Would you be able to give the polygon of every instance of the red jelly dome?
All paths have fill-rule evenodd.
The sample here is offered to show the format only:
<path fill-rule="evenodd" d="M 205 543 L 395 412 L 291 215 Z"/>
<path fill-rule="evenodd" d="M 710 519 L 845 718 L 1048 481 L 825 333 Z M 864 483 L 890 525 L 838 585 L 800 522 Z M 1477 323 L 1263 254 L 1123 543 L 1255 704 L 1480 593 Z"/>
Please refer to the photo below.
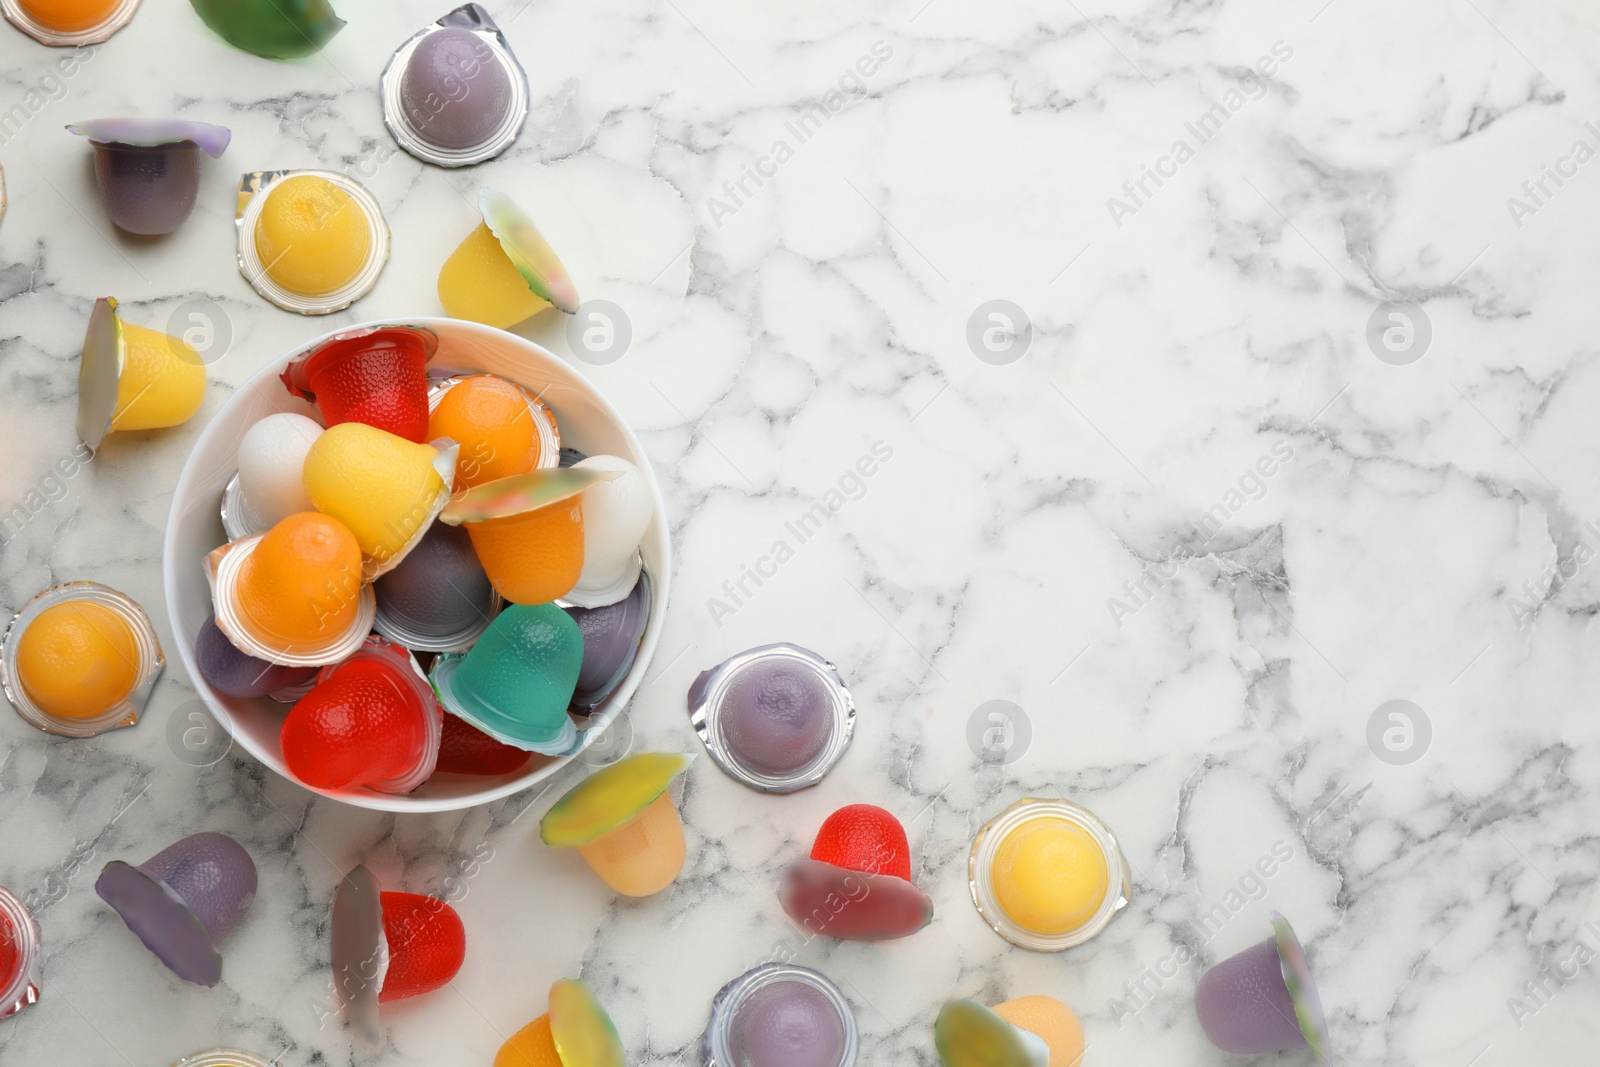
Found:
<path fill-rule="evenodd" d="M 463 923 L 455 910 L 443 900 L 423 895 L 384 891 L 380 896 L 384 931 L 390 954 L 390 962 L 378 998 L 380 1002 L 389 1002 L 428 993 L 445 985 L 459 972 L 465 956 L 465 935 Z"/>
<path fill-rule="evenodd" d="M 329 427 L 345 422 L 362 422 L 414 442 L 423 444 L 427 439 L 428 419 L 426 364 L 437 349 L 437 337 L 430 331 L 406 327 L 390 327 L 338 337 L 290 364 L 280 377 L 292 395 L 314 402 Z"/>
<path fill-rule="evenodd" d="M 420 708 L 417 693 L 394 676 L 395 668 L 376 658 L 357 658 L 342 664 L 296 703 L 283 724 L 281 742 L 286 763 L 297 779 L 316 788 L 337 789 L 391 780 L 403 776 L 422 759 L 427 744 L 426 709 Z"/>

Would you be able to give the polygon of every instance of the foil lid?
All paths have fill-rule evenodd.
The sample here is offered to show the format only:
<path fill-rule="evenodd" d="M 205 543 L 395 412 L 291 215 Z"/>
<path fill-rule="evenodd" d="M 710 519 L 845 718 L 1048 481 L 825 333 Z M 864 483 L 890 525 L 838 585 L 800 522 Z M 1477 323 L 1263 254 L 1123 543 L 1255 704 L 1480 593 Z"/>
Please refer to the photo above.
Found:
<path fill-rule="evenodd" d="M 362 1039 L 374 1043 L 379 1040 L 378 1000 L 390 963 L 389 949 L 383 927 L 380 892 L 376 881 L 364 865 L 357 865 L 341 882 L 334 895 L 331 913 L 331 960 L 335 995 L 346 1020 Z"/>
<path fill-rule="evenodd" d="M 219 158 L 230 142 L 231 132 L 227 127 L 190 120 L 138 118 L 103 118 L 67 125 L 66 129 L 97 144 L 151 147 L 190 141 L 212 158 Z"/>
<path fill-rule="evenodd" d="M 701 673 L 688 691 L 688 707 L 691 723 L 716 765 L 732 778 L 756 790 L 769 793 L 789 793 L 816 785 L 841 759 L 853 739 L 856 711 L 851 695 L 836 667 L 823 656 L 792 643 L 777 643 L 750 648 Z M 829 736 L 815 757 L 796 769 L 775 773 L 751 765 L 737 750 L 726 729 L 729 693 L 743 671 L 771 665 L 788 665 L 818 683 L 829 698 L 827 712 L 833 719 Z"/>
<path fill-rule="evenodd" d="M 319 170 L 246 172 L 241 178 L 236 209 L 237 258 L 241 272 L 258 294 L 282 309 L 309 316 L 330 314 L 344 309 L 372 291 L 390 256 L 391 234 L 378 200 L 360 183 L 341 173 Z M 287 288 L 272 278 L 257 249 L 256 229 L 271 186 L 285 178 L 302 175 L 319 177 L 326 180 L 352 198 L 368 224 L 370 241 L 367 259 L 355 276 L 343 286 L 328 293 L 304 294 Z"/>

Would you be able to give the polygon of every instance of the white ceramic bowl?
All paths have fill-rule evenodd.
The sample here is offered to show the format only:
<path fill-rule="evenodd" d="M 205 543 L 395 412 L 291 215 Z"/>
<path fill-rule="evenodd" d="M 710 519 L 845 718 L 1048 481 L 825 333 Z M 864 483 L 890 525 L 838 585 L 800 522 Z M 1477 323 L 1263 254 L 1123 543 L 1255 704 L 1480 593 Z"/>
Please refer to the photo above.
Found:
<path fill-rule="evenodd" d="M 290 395 L 277 378 L 291 360 L 327 340 L 331 333 L 320 336 L 262 369 L 236 391 L 201 434 L 178 479 L 168 521 L 163 557 L 165 593 L 178 654 L 193 683 L 217 718 L 242 747 L 273 770 L 292 781 L 280 748 L 280 731 L 287 707 L 268 698 L 242 699 L 218 693 L 199 675 L 194 652 L 196 638 L 212 607 L 202 557 L 226 540 L 218 513 L 223 490 L 236 471 L 238 445 L 247 428 L 266 415 L 287 410 L 317 417 L 314 407 Z M 425 326 L 439 335 L 439 351 L 428 367 L 432 376 L 443 370 L 495 373 L 519 383 L 539 394 L 556 414 L 563 444 L 590 454 L 614 454 L 631 460 L 647 477 L 654 500 L 654 516 L 641 548 L 652 583 L 652 603 L 641 647 L 633 667 L 585 733 L 584 744 L 592 743 L 623 710 L 642 680 L 658 644 L 668 599 L 670 548 L 664 502 L 650 464 L 637 439 L 602 395 L 578 372 L 546 350 L 518 336 L 470 322 L 445 318 L 419 318 L 345 326 L 337 333 L 383 324 Z M 550 761 L 536 755 L 533 768 L 517 775 L 491 776 L 441 775 L 407 796 L 386 795 L 367 790 L 315 791 L 346 803 L 377 810 L 426 812 L 461 809 L 507 797 L 556 773 L 571 757 Z"/>

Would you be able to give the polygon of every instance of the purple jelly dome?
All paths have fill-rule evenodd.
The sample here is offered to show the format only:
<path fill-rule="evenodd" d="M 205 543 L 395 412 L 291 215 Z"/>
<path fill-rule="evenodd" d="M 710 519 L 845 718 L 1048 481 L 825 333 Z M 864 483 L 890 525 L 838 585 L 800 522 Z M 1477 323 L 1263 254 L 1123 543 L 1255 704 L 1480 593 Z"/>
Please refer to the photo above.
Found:
<path fill-rule="evenodd" d="M 462 632 L 483 623 L 491 613 L 495 594 L 464 528 L 436 522 L 398 565 L 376 581 L 374 588 L 380 610 L 387 616 L 428 637 L 443 637 Z"/>
<path fill-rule="evenodd" d="M 299 667 L 276 665 L 249 655 L 233 645 L 217 626 L 212 612 L 202 626 L 196 640 L 196 659 L 201 676 L 216 690 L 228 696 L 243 698 L 260 697 L 309 680 L 317 671 L 317 667 Z"/>
<path fill-rule="evenodd" d="M 448 27 L 425 35 L 409 56 L 400 86 L 400 102 L 409 124 L 421 138 L 438 147 L 448 149 L 468 149 L 488 141 L 506 117 L 512 106 L 512 81 L 488 41 L 470 30 Z"/>
<path fill-rule="evenodd" d="M 1253 1054 L 1302 1047 L 1307 1043 L 1299 1025 L 1297 1014 L 1285 981 L 1277 942 L 1270 938 L 1218 964 L 1200 978 L 1196 992 L 1196 1011 L 1203 1028 L 1214 1046 L 1227 1052 Z"/>
<path fill-rule="evenodd" d="M 642 576 L 627 597 L 616 603 L 596 608 L 569 607 L 565 609 L 577 624 L 583 640 L 583 659 L 574 700 L 579 705 L 597 704 L 619 683 L 633 664 L 649 612 L 648 577 Z"/>
<path fill-rule="evenodd" d="M 817 673 L 787 659 L 758 660 L 739 669 L 729 683 L 720 703 L 720 729 L 729 752 L 742 764 L 759 773 L 776 777 L 809 766 L 827 747 L 837 724 L 831 687 Z"/>
<path fill-rule="evenodd" d="M 729 1045 L 733 1058 L 732 1067 L 838 1067 L 846 1042 L 846 1027 L 836 1007 L 820 990 L 805 982 L 786 980 L 771 983 L 753 992 L 738 1008 L 729 1028 Z"/>
<path fill-rule="evenodd" d="M 199 188 L 200 150 L 192 140 L 159 145 L 94 144 L 94 164 L 97 183 L 109 216 L 115 225 L 128 232 L 143 235 L 158 235 L 172 232 L 188 217 L 193 208 Z"/>

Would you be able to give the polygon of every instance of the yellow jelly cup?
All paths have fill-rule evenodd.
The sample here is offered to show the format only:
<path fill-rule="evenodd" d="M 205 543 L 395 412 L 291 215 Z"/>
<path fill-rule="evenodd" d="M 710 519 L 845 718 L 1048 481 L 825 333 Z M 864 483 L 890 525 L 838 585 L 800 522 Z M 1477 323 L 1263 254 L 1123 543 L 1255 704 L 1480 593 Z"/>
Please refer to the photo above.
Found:
<path fill-rule="evenodd" d="M 1086 942 L 1101 931 L 1128 902 L 1131 889 L 1131 871 L 1112 830 L 1089 810 L 1065 799 L 1026 798 L 1015 803 L 979 831 L 969 854 L 969 887 L 979 914 L 1000 936 L 1020 947 L 1043 952 L 1061 951 Z M 1039 911 L 1069 914 L 1081 910 L 1070 925 L 1041 924 L 1044 928 L 1030 928 L 1016 915 L 1024 910 L 1013 903 L 1008 910 L 1006 888 L 999 885 L 995 866 L 1015 833 L 1027 834 L 1043 823 L 1062 823 L 1085 836 L 1104 864 L 1103 888 L 1098 901 L 1090 906 L 1068 898 L 1072 891 L 1062 886 L 1062 897 Z"/>
<path fill-rule="evenodd" d="M 204 401 L 206 378 L 203 362 L 198 352 L 181 338 L 123 322 L 116 310 L 118 303 L 113 297 L 97 299 L 87 325 L 80 363 L 76 428 L 80 438 L 91 450 L 97 449 L 107 435 L 115 431 L 157 429 L 179 425 L 194 415 Z"/>
<path fill-rule="evenodd" d="M 615 891 L 633 897 L 650 896 L 671 884 L 681 871 L 687 854 L 682 823 L 668 791 L 671 782 L 686 770 L 693 757 L 670 753 L 642 753 L 601 769 L 568 792 L 546 814 L 540 824 L 541 838 L 552 847 L 575 847 L 594 871 Z"/>
<path fill-rule="evenodd" d="M 278 307 L 304 315 L 322 315 L 342 310 L 371 291 L 388 260 L 392 238 L 378 201 L 363 185 L 346 175 L 326 170 L 248 172 L 241 177 L 236 214 L 238 240 L 237 255 L 241 272 L 257 293 Z M 261 240 L 263 220 L 275 188 L 289 179 L 315 178 L 333 188 L 341 209 L 329 225 L 337 224 L 340 232 L 354 224 L 367 243 L 359 262 L 339 271 L 330 279 L 319 277 L 314 255 L 306 256 L 288 236 L 273 237 L 269 228 L 266 240 Z M 287 255 L 297 264 L 295 270 L 274 270 L 275 261 Z M 291 287 L 285 280 L 297 274 L 305 275 L 304 288 Z M 343 214 L 350 209 L 359 214 L 353 222 Z"/>
<path fill-rule="evenodd" d="M 449 316 L 506 329 L 553 305 L 565 313 L 575 313 L 580 303 L 576 288 L 559 258 L 531 220 L 509 198 L 493 190 L 483 188 L 478 196 L 482 220 L 444 263 L 438 279 L 439 298 Z"/>

